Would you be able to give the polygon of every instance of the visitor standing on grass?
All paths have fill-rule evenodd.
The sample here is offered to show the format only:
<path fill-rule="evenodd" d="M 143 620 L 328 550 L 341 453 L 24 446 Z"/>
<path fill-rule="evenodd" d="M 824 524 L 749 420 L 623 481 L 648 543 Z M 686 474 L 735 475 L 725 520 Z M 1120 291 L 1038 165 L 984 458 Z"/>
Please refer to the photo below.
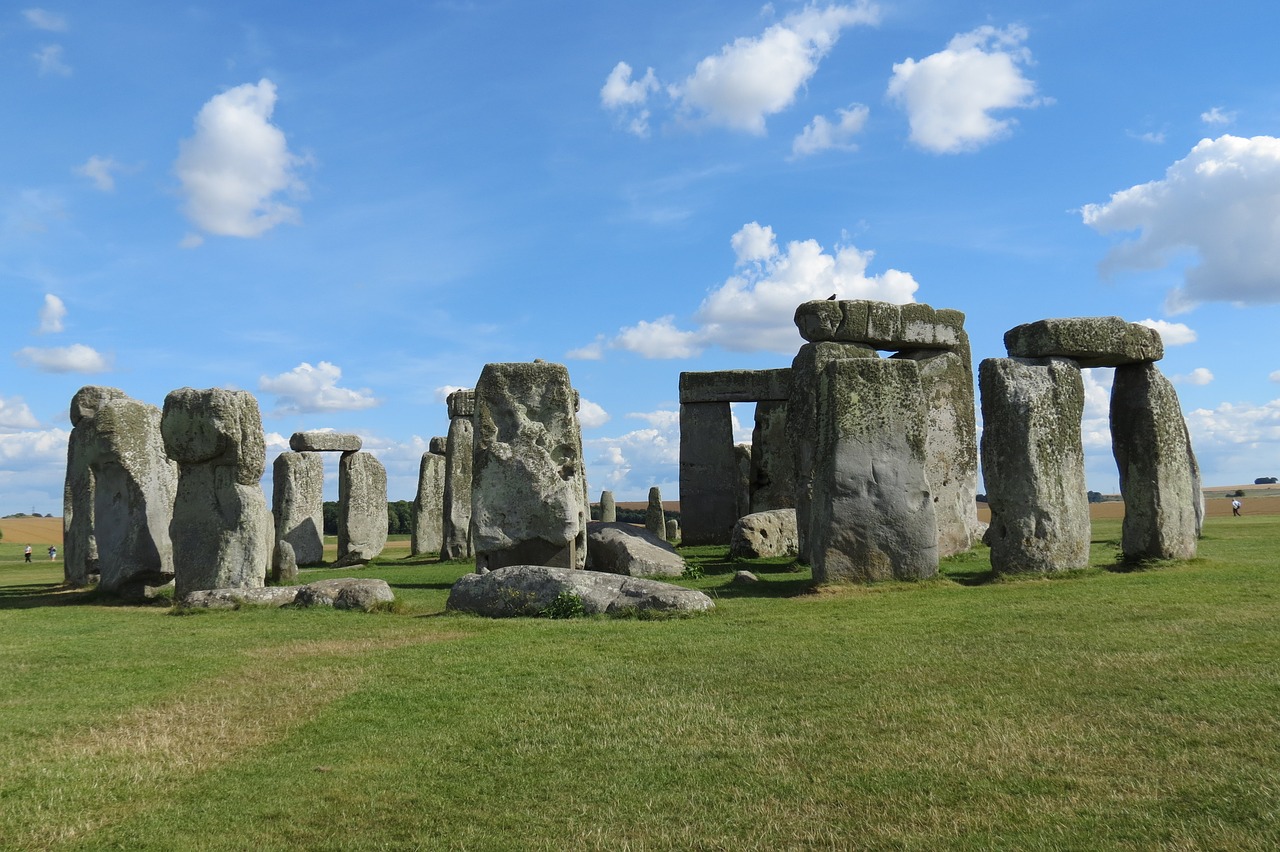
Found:
<path fill-rule="evenodd" d="M 30 545 L 26 545 L 24 553 L 24 561 L 29 564 L 32 560 L 32 548 Z"/>
<path fill-rule="evenodd" d="M 1241 501 L 1237 499 L 1232 499 L 1232 508 L 1233 516 L 1241 516 Z"/>
<path fill-rule="evenodd" d="M 56 546 L 51 545 L 48 550 L 50 561 L 54 561 L 56 559 L 57 551 Z"/>

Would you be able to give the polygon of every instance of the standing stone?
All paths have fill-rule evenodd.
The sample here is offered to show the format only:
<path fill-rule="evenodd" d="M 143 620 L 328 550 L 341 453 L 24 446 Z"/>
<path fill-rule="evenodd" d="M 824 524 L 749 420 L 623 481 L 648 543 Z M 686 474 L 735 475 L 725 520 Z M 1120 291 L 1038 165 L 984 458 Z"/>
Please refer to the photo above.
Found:
<path fill-rule="evenodd" d="M 90 467 L 97 441 L 93 420 L 99 409 L 112 399 L 127 399 L 127 395 L 119 389 L 102 386 L 84 386 L 73 395 L 70 406 L 71 433 L 68 442 L 67 465 L 64 483 L 63 547 L 64 563 L 64 583 L 76 587 L 87 585 L 92 577 L 98 574 L 98 554 L 94 531 L 94 476 Z"/>
<path fill-rule="evenodd" d="M 979 373 L 984 430 L 981 445 L 982 467 L 992 517 L 986 539 L 990 546 L 992 567 L 998 573 L 1055 571 L 1087 567 L 1091 529 L 1088 509 L 1081 432 L 1084 397 L 1082 374 L 1075 362 L 1064 358 L 1039 359 L 997 358 L 982 361 Z"/>
<path fill-rule="evenodd" d="M 446 455 L 428 452 L 421 459 L 417 491 L 413 505 L 412 521 L 411 554 L 416 555 L 440 552 L 443 542 L 444 498 Z M 431 446 L 436 446 L 434 437 Z"/>
<path fill-rule="evenodd" d="M 751 490 L 751 468 L 752 448 L 750 444 L 738 444 L 733 447 L 736 464 L 737 475 L 735 493 L 735 524 L 737 519 L 750 512 Z"/>
<path fill-rule="evenodd" d="M 811 545 L 813 576 L 817 582 L 849 581 L 866 582 L 889 579 L 914 580 L 935 576 L 938 565 L 937 529 L 932 496 L 926 473 L 926 427 L 918 365 L 909 360 L 855 358 L 833 361 L 826 366 L 819 381 L 817 414 L 818 440 L 813 477 Z"/>
<path fill-rule="evenodd" d="M 645 529 L 659 538 L 665 538 L 666 524 L 660 489 L 657 485 L 649 489 L 645 520 Z"/>
<path fill-rule="evenodd" d="M 616 523 L 616 505 L 613 493 L 607 489 L 601 492 L 600 503 L 600 521 L 607 523 Z"/>
<path fill-rule="evenodd" d="M 673 518 L 666 519 L 665 530 L 665 537 L 667 541 L 673 544 L 680 540 L 679 521 Z"/>
<path fill-rule="evenodd" d="M 278 582 L 291 582 L 296 578 L 299 564 L 318 564 L 324 560 L 323 530 L 323 501 L 324 469 L 321 457 L 316 452 L 283 452 L 273 462 L 273 482 L 272 509 L 275 520 L 276 545 L 272 568 L 273 579 Z"/>
<path fill-rule="evenodd" d="M 749 513 L 795 507 L 795 483 L 793 450 L 787 436 L 787 402 L 762 401 L 756 403 L 751 448 Z"/>
<path fill-rule="evenodd" d="M 199 390 L 184 388 L 171 392 L 166 398 L 160 427 L 168 456 L 180 466 L 171 532 L 174 558 L 175 594 L 178 600 L 193 590 L 263 587 L 273 547 L 273 522 L 260 481 L 265 469 L 265 443 L 257 400 L 248 392 L 219 389 Z"/>
<path fill-rule="evenodd" d="M 460 389 L 449 394 L 447 401 L 450 422 L 446 443 L 446 462 L 444 488 L 443 542 L 440 551 L 441 560 L 467 559 L 473 556 L 473 536 L 471 523 L 473 483 L 473 435 L 474 389 Z"/>
<path fill-rule="evenodd" d="M 689 403 L 680 404 L 680 475 L 679 487 L 685 542 L 690 545 L 727 544 L 738 514 L 739 468 L 733 441 L 732 417 L 728 402 Z"/>
<path fill-rule="evenodd" d="M 1126 560 L 1169 559 L 1190 559 L 1196 555 L 1199 520 L 1197 487 L 1198 469 L 1176 391 L 1153 363 L 1116 367 L 1111 399 L 1110 414 L 1113 447 L 1125 509 L 1122 533 L 1122 551 Z"/>
<path fill-rule="evenodd" d="M 494 570 L 511 565 L 539 565 L 566 568 L 584 568 L 586 557 L 586 526 L 589 515 L 580 435 L 568 370 L 558 363 L 491 363 L 484 367 L 475 390 L 475 437 L 473 471 L 472 520 L 478 569 Z"/>
<path fill-rule="evenodd" d="M 338 545 L 336 567 L 367 563 L 378 556 L 385 547 L 388 534 L 387 478 L 385 468 L 376 456 L 365 451 L 343 453 L 340 459 L 339 468 Z"/>

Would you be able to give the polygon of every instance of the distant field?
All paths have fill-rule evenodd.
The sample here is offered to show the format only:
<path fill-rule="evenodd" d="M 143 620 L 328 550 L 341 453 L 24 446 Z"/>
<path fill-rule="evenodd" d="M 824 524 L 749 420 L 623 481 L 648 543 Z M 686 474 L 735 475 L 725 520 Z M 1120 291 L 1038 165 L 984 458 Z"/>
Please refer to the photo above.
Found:
<path fill-rule="evenodd" d="M 35 550 L 40 551 L 52 544 L 62 548 L 63 532 L 63 522 L 61 517 L 49 518 L 16 518 L 0 519 L 0 531 L 6 544 L 24 546 L 29 543 Z"/>

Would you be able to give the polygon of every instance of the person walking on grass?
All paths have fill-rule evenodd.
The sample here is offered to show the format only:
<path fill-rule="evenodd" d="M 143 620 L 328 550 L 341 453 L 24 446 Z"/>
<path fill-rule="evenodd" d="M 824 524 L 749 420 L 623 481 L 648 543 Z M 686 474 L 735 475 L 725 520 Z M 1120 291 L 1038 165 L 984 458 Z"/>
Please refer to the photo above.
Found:
<path fill-rule="evenodd" d="M 30 545 L 26 545 L 24 553 L 24 562 L 31 563 L 32 559 L 32 548 Z"/>
<path fill-rule="evenodd" d="M 50 561 L 54 561 L 56 559 L 57 551 L 56 546 L 51 545 L 48 550 Z"/>
<path fill-rule="evenodd" d="M 1240 499 L 1232 499 L 1232 510 L 1233 516 L 1241 516 L 1241 509 L 1242 505 Z"/>

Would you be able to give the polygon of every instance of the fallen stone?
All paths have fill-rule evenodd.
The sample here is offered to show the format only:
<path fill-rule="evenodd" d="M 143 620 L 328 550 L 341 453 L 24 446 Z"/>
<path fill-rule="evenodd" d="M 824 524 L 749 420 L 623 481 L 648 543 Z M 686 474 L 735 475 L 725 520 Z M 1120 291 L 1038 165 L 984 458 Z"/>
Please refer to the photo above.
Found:
<path fill-rule="evenodd" d="M 1011 357 L 1035 359 L 1053 357 L 1071 358 L 1082 367 L 1115 367 L 1130 364 L 1159 361 L 1163 356 L 1163 344 L 1159 333 L 1154 329 L 1113 316 L 1074 318 L 1047 319 L 1017 326 L 1004 334 L 1005 347 Z"/>
<path fill-rule="evenodd" d="M 759 582 L 758 576 L 751 572 L 746 570 L 738 570 L 731 581 L 731 585 L 751 585 Z"/>
<path fill-rule="evenodd" d="M 640 577 L 677 577 L 683 574 L 686 566 L 684 561 L 670 544 L 646 530 L 633 525 L 620 523 L 589 522 L 587 533 L 587 570 Z"/>
<path fill-rule="evenodd" d="M 290 449 L 299 452 L 352 452 L 359 451 L 362 447 L 362 440 L 360 436 L 353 434 L 347 434 L 324 430 L 296 431 L 290 438 Z"/>
<path fill-rule="evenodd" d="M 539 566 L 517 565 L 495 570 L 485 574 L 475 573 L 464 575 L 452 587 L 447 603 L 447 609 L 492 617 L 538 616 L 562 594 L 576 595 L 581 601 L 584 613 L 617 615 L 648 611 L 676 613 L 709 611 L 715 607 L 714 601 L 701 592 L 653 580 L 597 572 Z"/>
<path fill-rule="evenodd" d="M 372 578 L 335 578 L 298 586 L 247 588 L 227 588 L 192 592 L 180 598 L 178 606 L 190 609 L 233 609 L 246 605 L 273 607 L 293 606 L 304 607 L 326 606 L 341 609 L 371 611 L 381 604 L 394 602 L 394 594 L 385 580 Z"/>
<path fill-rule="evenodd" d="M 747 515 L 739 519 L 734 529 L 730 547 L 730 556 L 736 558 L 761 558 L 794 556 L 798 554 L 798 535 L 795 509 L 776 509 Z"/>

